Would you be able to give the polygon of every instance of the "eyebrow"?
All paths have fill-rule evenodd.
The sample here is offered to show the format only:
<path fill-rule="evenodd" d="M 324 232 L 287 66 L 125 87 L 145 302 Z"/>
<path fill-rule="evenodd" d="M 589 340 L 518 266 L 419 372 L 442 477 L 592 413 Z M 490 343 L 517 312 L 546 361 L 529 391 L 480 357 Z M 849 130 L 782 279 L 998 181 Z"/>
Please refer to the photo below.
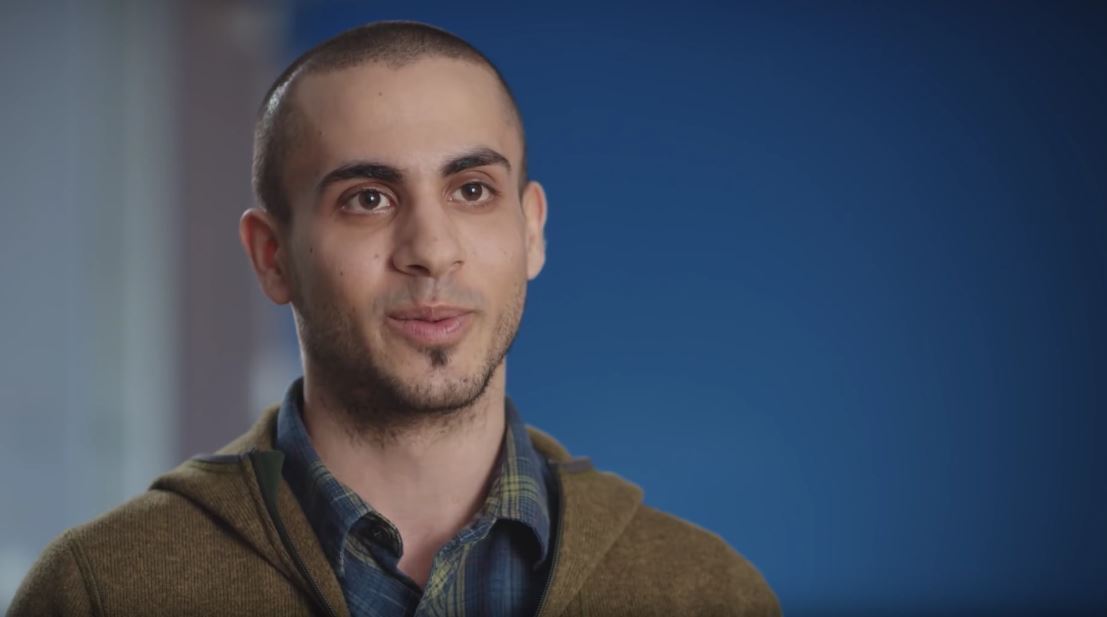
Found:
<path fill-rule="evenodd" d="M 369 161 L 356 161 L 342 165 L 327 173 L 319 182 L 316 191 L 320 196 L 331 184 L 352 179 L 367 179 L 399 184 L 403 179 L 403 173 L 395 167 L 386 164 Z M 441 176 L 446 177 L 473 168 L 491 165 L 500 165 L 510 172 L 511 164 L 503 155 L 488 147 L 478 147 L 451 158 L 440 167 Z"/>
<path fill-rule="evenodd" d="M 353 179 L 368 179 L 394 183 L 400 182 L 404 176 L 399 169 L 385 164 L 361 161 L 345 164 L 329 172 L 322 178 L 317 187 L 317 194 L 322 194 L 332 183 Z"/>
<path fill-rule="evenodd" d="M 441 168 L 441 174 L 445 177 L 473 168 L 496 164 L 504 167 L 507 171 L 511 171 L 511 164 L 503 155 L 488 147 L 478 147 L 453 158 L 444 163 Z"/>

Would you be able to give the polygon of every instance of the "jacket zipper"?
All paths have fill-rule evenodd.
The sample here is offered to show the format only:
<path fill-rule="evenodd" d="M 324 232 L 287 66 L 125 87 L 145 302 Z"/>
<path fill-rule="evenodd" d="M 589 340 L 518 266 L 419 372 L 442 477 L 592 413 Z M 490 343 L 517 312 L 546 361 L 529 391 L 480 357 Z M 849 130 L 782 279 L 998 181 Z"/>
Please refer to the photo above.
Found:
<path fill-rule="evenodd" d="M 555 476 L 558 489 L 557 493 L 558 511 L 557 528 L 553 546 L 553 557 L 550 565 L 542 595 L 536 612 L 534 617 L 541 617 L 545 608 L 548 603 L 548 598 L 550 594 L 550 586 L 553 580 L 553 576 L 557 566 L 560 554 L 560 547 L 565 510 L 564 487 L 561 470 L 555 469 L 553 475 Z"/>
<path fill-rule="evenodd" d="M 277 510 L 275 502 L 277 496 L 268 494 L 267 483 L 262 480 L 260 466 L 254 455 L 256 451 L 251 451 L 250 456 L 253 463 L 257 482 L 262 493 L 266 508 L 277 531 L 282 543 L 291 556 L 298 571 L 308 584 L 314 600 L 328 617 L 337 617 L 337 614 L 327 601 L 316 581 L 311 575 L 298 552 L 290 539 Z"/>

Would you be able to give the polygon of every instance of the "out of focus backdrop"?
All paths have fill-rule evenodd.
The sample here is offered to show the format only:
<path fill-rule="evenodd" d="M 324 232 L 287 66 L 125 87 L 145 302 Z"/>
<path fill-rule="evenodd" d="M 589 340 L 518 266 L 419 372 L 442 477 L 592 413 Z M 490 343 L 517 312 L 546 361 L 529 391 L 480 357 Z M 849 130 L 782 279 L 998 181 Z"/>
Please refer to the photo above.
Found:
<path fill-rule="evenodd" d="M 299 374 L 296 344 L 287 308 L 271 306 L 258 291 L 236 238 L 237 217 L 251 202 L 249 171 L 253 113 L 270 81 L 300 52 L 340 30 L 372 19 L 419 19 L 464 36 L 497 62 L 519 98 L 528 133 L 532 175 L 545 183 L 550 200 L 548 267 L 531 287 L 522 330 L 510 356 L 508 389 L 527 421 L 645 488 L 646 502 L 716 531 L 762 569 L 789 614 L 1107 614 L 1107 8 L 1103 2 L 854 2 L 477 4 L 449 2 L 225 1 L 8 1 L 0 9 L 0 610 L 49 539 L 144 490 L 154 477 L 194 453 L 213 451 L 238 433 Z"/>

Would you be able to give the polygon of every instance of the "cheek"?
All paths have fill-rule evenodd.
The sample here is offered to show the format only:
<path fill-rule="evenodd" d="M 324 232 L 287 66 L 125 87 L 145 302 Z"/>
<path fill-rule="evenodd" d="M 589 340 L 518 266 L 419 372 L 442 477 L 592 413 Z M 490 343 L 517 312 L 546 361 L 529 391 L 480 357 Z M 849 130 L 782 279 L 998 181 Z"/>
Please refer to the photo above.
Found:
<path fill-rule="evenodd" d="M 493 276 L 498 280 L 517 277 L 520 273 L 525 274 L 525 244 L 522 234 L 515 229 L 505 225 L 500 229 L 479 229 L 470 235 L 468 258 L 475 275 L 483 276 Z"/>
<path fill-rule="evenodd" d="M 325 297 L 333 304 L 356 304 L 363 305 L 373 297 L 373 292 L 381 278 L 384 253 L 381 249 L 365 242 L 346 241 L 339 237 L 316 237 L 305 238 L 300 254 L 304 256 L 306 266 L 303 270 L 307 277 L 303 286 L 304 292 L 310 294 L 312 298 Z"/>
<path fill-rule="evenodd" d="M 379 293 L 382 279 L 381 259 L 378 252 L 362 252 L 343 251 L 335 253 L 326 253 L 322 255 L 318 265 L 321 277 L 325 278 L 333 290 L 344 299 L 359 304 L 364 304 L 370 301 Z"/>
<path fill-rule="evenodd" d="M 489 304 L 496 307 L 496 311 L 509 311 L 515 303 L 521 287 L 526 287 L 526 264 L 523 243 L 512 240 L 485 244 L 476 256 L 471 268 L 470 281 L 475 276 L 487 297 Z"/>
<path fill-rule="evenodd" d="M 500 211 L 491 216 L 481 217 L 463 221 L 468 243 L 469 255 L 484 264 L 495 264 L 503 269 L 510 269 L 518 262 L 522 261 L 525 250 L 525 220 L 522 214 L 520 205 L 516 203 L 504 203 Z"/>

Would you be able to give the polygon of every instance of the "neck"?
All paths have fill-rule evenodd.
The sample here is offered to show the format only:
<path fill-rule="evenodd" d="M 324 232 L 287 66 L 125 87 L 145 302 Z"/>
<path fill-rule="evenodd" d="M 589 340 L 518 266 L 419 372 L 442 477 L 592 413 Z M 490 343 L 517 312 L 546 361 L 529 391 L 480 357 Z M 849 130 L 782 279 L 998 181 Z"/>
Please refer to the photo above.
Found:
<path fill-rule="evenodd" d="M 409 538 L 449 538 L 468 523 L 483 504 L 504 436 L 505 424 L 504 402 L 505 366 L 500 364 L 484 392 L 471 404 L 446 416 L 410 426 L 386 440 L 362 439 L 344 422 L 346 411 L 328 406 L 336 398 L 329 395 L 319 380 L 312 381 L 305 374 L 303 418 L 312 443 L 326 467 L 341 483 L 348 487 L 399 528 L 406 544 Z"/>

